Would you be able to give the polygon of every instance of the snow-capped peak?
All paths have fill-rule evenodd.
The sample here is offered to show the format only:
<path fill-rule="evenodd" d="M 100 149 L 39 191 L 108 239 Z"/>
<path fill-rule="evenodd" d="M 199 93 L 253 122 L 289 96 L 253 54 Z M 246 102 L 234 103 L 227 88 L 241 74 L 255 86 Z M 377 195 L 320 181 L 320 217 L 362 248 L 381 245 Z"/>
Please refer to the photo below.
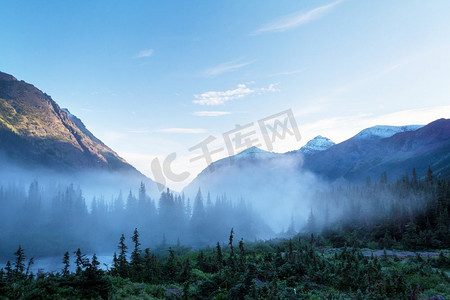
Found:
<path fill-rule="evenodd" d="M 319 151 L 323 151 L 328 149 L 334 145 L 336 144 L 331 140 L 327 138 L 320 135 L 319 135 L 307 142 L 306 146 L 301 147 L 299 151 L 304 154 L 309 154 L 314 153 Z"/>
<path fill-rule="evenodd" d="M 410 131 L 414 131 L 424 126 L 422 125 L 416 125 L 398 126 L 394 126 L 378 125 L 363 130 L 357 134 L 354 138 L 358 139 L 379 138 L 387 138 L 392 136 L 398 133 L 403 132 Z"/>
<path fill-rule="evenodd" d="M 268 154 L 271 152 L 268 152 L 257 147 L 253 146 L 251 147 L 246 149 L 239 153 L 234 156 L 236 158 L 256 158 L 254 157 L 261 155 Z"/>

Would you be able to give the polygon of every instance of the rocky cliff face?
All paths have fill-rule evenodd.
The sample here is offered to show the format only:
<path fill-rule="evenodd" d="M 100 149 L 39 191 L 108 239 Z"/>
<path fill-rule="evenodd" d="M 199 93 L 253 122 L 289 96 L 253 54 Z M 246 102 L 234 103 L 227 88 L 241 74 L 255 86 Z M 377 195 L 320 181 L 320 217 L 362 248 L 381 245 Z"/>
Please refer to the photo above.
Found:
<path fill-rule="evenodd" d="M 49 96 L 30 84 L 18 80 L 10 75 L 0 72 L 0 150 L 9 158 L 20 164 L 28 166 L 43 166 L 53 168 L 61 168 L 78 169 L 89 168 L 111 170 L 136 170 L 124 160 L 87 130 L 81 121 L 66 110 L 61 109 L 57 103 Z"/>

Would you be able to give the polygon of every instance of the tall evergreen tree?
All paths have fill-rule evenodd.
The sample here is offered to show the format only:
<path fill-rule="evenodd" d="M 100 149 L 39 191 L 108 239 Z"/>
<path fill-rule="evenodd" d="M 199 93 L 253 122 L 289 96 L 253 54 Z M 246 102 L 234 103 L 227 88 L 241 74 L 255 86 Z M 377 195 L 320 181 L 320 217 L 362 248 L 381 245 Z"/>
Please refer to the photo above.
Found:
<path fill-rule="evenodd" d="M 16 258 L 15 261 L 15 267 L 14 272 L 15 270 L 15 276 L 18 278 L 24 274 L 25 268 L 25 254 L 23 249 L 20 245 L 18 249 L 14 254 Z"/>
<path fill-rule="evenodd" d="M 132 253 L 131 256 L 131 260 L 132 274 L 134 279 L 138 281 L 140 281 L 142 276 L 141 275 L 141 258 L 140 254 L 141 250 L 140 249 L 139 234 L 137 229 L 136 227 L 133 233 L 132 240 L 134 244 L 134 248 Z"/>
<path fill-rule="evenodd" d="M 216 263 L 219 270 L 222 269 L 223 265 L 223 256 L 220 244 L 221 243 L 217 242 L 216 249 Z"/>
<path fill-rule="evenodd" d="M 69 253 L 67 250 L 64 255 L 63 260 L 64 267 L 62 271 L 63 276 L 68 276 L 70 273 L 70 258 Z"/>
<path fill-rule="evenodd" d="M 127 250 L 128 248 L 125 243 L 125 238 L 124 234 L 122 234 L 118 245 L 119 253 L 117 260 L 118 262 L 118 272 L 120 276 L 124 278 L 128 276 L 128 263 L 126 255 L 127 255 Z"/>

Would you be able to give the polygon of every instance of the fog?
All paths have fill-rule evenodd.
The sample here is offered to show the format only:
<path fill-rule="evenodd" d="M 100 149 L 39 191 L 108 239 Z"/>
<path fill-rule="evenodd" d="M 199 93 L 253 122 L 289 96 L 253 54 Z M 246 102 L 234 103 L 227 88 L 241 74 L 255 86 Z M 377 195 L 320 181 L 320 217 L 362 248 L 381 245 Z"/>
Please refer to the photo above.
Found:
<path fill-rule="evenodd" d="M 231 228 L 235 228 L 238 237 L 248 240 L 263 239 L 271 237 L 273 233 L 263 220 L 243 199 L 232 199 L 224 195 L 214 195 L 199 191 L 191 198 L 167 190 L 159 194 L 154 183 L 150 181 L 145 182 L 139 178 L 128 178 L 124 175 L 108 174 L 104 172 L 61 174 L 46 170 L 25 170 L 2 161 L 0 175 L 0 262 L 10 258 L 20 244 L 25 249 L 28 255 L 38 257 L 62 255 L 66 251 L 72 252 L 81 247 L 85 253 L 111 253 L 115 250 L 121 234 L 130 237 L 135 227 L 139 229 L 143 245 L 155 248 L 181 244 L 196 247 L 206 246 L 227 240 Z"/>
<path fill-rule="evenodd" d="M 383 218 L 403 216 L 406 221 L 419 212 L 427 200 L 419 194 L 412 197 L 400 188 L 393 189 L 388 187 L 385 177 L 362 186 L 355 186 L 341 182 L 328 183 L 302 169 L 302 160 L 300 155 L 284 155 L 249 160 L 235 161 L 232 165 L 228 160 L 217 163 L 214 172 L 204 173 L 200 176 L 180 194 L 167 190 L 159 195 L 155 183 L 121 175 L 96 172 L 61 175 L 47 170 L 24 170 L 3 162 L 0 174 L 0 263 L 10 258 L 20 244 L 29 256 L 39 257 L 62 256 L 67 250 L 71 253 L 80 247 L 84 253 L 112 253 L 116 250 L 120 235 L 124 233 L 129 243 L 134 228 L 138 228 L 143 246 L 158 249 L 185 245 L 194 248 L 213 245 L 217 242 L 226 242 L 231 228 L 235 231 L 237 239 L 252 241 L 280 237 L 289 237 L 299 233 L 316 233 L 353 224 L 366 224 L 374 223 Z"/>
<path fill-rule="evenodd" d="M 217 162 L 211 172 L 208 168 L 201 174 L 184 190 L 187 195 L 192 196 L 199 187 L 213 194 L 225 194 L 234 199 L 242 197 L 251 204 L 254 209 L 275 232 L 280 233 L 289 226 L 292 218 L 296 221 L 296 226 L 299 231 L 306 223 L 310 209 L 314 201 L 314 195 L 317 190 L 326 188 L 328 185 L 318 177 L 302 168 L 303 159 L 301 154 L 291 155 L 271 153 L 263 153 L 256 158 L 245 158 L 233 160 L 227 159 Z"/>

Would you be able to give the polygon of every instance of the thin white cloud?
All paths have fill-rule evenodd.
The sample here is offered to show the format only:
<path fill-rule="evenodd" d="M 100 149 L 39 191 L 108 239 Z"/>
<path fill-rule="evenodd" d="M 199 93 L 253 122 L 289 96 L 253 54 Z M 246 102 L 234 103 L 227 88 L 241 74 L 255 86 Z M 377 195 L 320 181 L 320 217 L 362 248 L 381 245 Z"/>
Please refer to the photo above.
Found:
<path fill-rule="evenodd" d="M 231 61 L 229 62 L 223 63 L 211 68 L 205 70 L 204 73 L 206 76 L 211 77 L 219 75 L 225 73 L 234 71 L 244 67 L 253 63 L 254 61 L 245 62 Z"/>
<path fill-rule="evenodd" d="M 194 112 L 193 115 L 201 117 L 213 117 L 226 115 L 230 115 L 231 113 L 232 112 L 224 111 L 196 111 L 198 112 Z"/>
<path fill-rule="evenodd" d="M 301 73 L 307 69 L 305 68 L 301 68 L 303 69 L 299 69 L 290 71 L 280 72 L 269 75 L 269 77 L 286 76 L 292 75 L 296 74 Z"/>
<path fill-rule="evenodd" d="M 274 32 L 281 32 L 292 28 L 297 27 L 317 19 L 322 17 L 330 10 L 344 0 L 339 0 L 329 4 L 321 6 L 305 12 L 303 11 L 288 15 L 281 18 L 275 21 L 265 25 L 251 33 L 253 35 L 257 35 L 265 33 Z"/>
<path fill-rule="evenodd" d="M 137 58 L 142 58 L 149 57 L 153 55 L 154 51 L 153 49 L 145 49 L 141 51 L 134 57 Z"/>
<path fill-rule="evenodd" d="M 206 131 L 205 129 L 201 128 L 166 128 L 158 130 L 158 132 L 167 133 L 175 133 L 192 134 L 205 133 Z"/>
<path fill-rule="evenodd" d="M 238 84 L 237 88 L 229 90 L 223 91 L 210 91 L 199 94 L 194 95 L 195 99 L 193 103 L 202 105 L 213 106 L 218 105 L 222 105 L 229 101 L 243 98 L 251 94 L 258 93 L 260 94 L 268 92 L 274 92 L 278 91 L 275 84 L 271 84 L 266 88 L 251 88 L 244 84 Z"/>

